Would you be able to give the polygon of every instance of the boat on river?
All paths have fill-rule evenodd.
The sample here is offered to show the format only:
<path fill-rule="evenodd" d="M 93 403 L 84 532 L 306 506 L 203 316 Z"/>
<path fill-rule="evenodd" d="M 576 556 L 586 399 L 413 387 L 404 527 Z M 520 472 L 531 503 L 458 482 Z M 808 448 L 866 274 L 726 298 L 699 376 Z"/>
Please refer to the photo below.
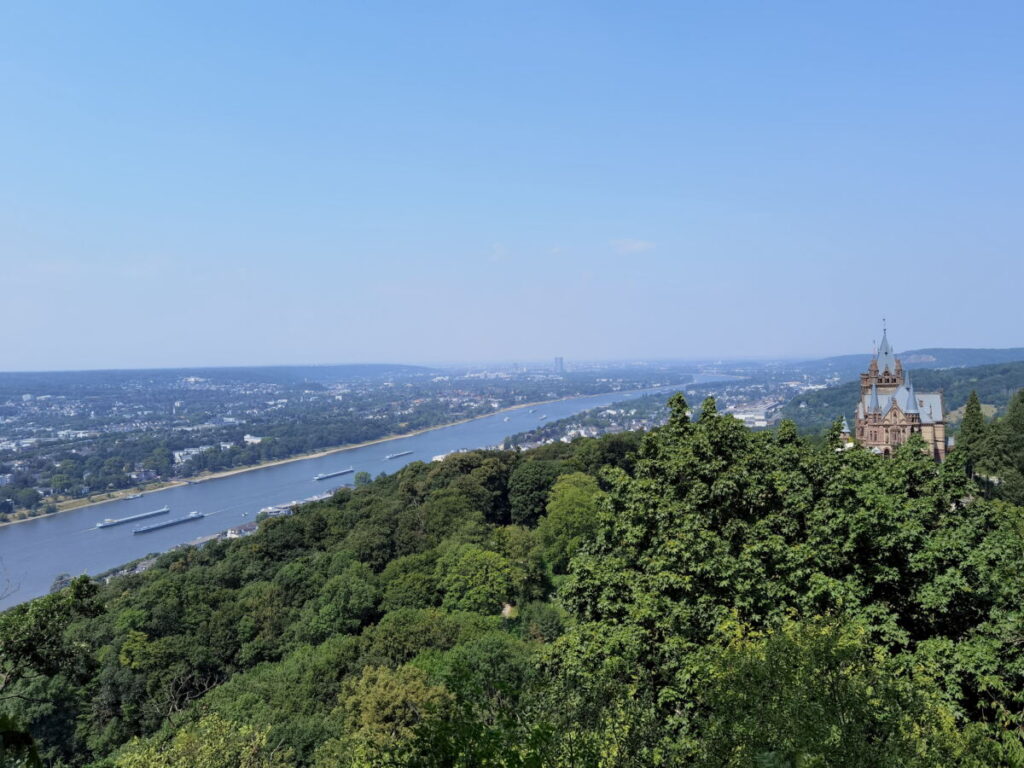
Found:
<path fill-rule="evenodd" d="M 399 453 L 389 454 L 384 458 L 388 460 L 412 454 L 413 452 L 411 449 L 406 451 L 398 452 Z"/>
<path fill-rule="evenodd" d="M 347 474 L 354 472 L 354 467 L 328 473 L 321 473 L 314 476 L 314 481 L 319 481 L 330 478 Z"/>
<path fill-rule="evenodd" d="M 196 510 L 194 510 L 186 516 L 172 519 L 134 529 L 132 534 L 140 534 L 164 528 L 191 521 L 202 519 L 206 515 Z"/>
<path fill-rule="evenodd" d="M 166 514 L 170 512 L 170 506 L 165 506 L 159 509 L 134 515 L 116 519 L 108 518 L 96 524 L 96 528 L 106 528 L 140 520 L 155 516 Z"/>

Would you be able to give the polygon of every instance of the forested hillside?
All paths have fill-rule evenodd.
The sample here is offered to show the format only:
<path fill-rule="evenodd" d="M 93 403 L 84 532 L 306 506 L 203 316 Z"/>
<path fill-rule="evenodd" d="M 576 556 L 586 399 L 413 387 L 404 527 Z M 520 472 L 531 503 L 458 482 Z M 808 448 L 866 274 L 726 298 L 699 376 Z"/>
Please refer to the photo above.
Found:
<path fill-rule="evenodd" d="M 1011 363 L 942 370 L 913 370 L 911 376 L 915 389 L 920 392 L 942 390 L 947 413 L 963 406 L 972 391 L 976 391 L 982 403 L 993 405 L 1002 413 L 1013 394 L 1024 386 L 1024 362 Z M 859 398 L 860 384 L 857 380 L 820 390 L 810 391 L 797 396 L 782 409 L 782 417 L 793 421 L 801 432 L 808 434 L 823 434 L 837 417 L 846 416 L 852 427 L 853 415 Z"/>
<path fill-rule="evenodd" d="M 60 592 L 0 615 L 0 704 L 9 730 L 28 729 L 45 765 L 117 768 L 264 768 L 290 766 L 481 766 L 906 767 L 1023 765 L 1024 509 L 979 494 L 962 451 L 937 466 L 910 440 L 890 461 L 862 451 L 809 446 L 791 425 L 753 433 L 706 401 L 696 423 L 677 394 L 667 425 L 645 435 L 626 433 L 523 452 L 479 451 L 419 464 L 263 525 L 251 538 L 166 553 L 152 571 L 97 587 L 82 578 Z"/>
<path fill-rule="evenodd" d="M 908 369 L 945 369 L 961 367 L 974 367 L 1010 363 L 1024 360 L 1024 348 L 928 348 L 924 349 L 900 351 L 899 356 Z M 835 375 L 844 381 L 857 379 L 860 373 L 866 371 L 872 357 L 870 354 L 850 354 L 803 362 L 798 365 L 804 372 L 819 375 Z"/>

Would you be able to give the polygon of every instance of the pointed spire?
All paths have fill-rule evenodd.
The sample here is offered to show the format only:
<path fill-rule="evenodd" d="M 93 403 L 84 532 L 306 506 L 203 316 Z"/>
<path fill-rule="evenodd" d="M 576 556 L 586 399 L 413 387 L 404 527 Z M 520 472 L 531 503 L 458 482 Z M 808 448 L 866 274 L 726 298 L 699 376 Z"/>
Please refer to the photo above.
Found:
<path fill-rule="evenodd" d="M 904 413 L 909 414 L 919 414 L 919 408 L 915 392 L 911 380 L 909 370 L 906 375 L 906 387 L 908 391 L 906 405 L 903 409 Z"/>
<path fill-rule="evenodd" d="M 878 397 L 877 386 L 874 382 L 872 382 L 871 389 L 871 393 L 869 403 L 869 413 L 879 413 L 881 410 Z"/>
<path fill-rule="evenodd" d="M 850 434 L 850 429 L 847 420 L 845 416 L 843 416 L 841 427 L 841 434 Z"/>
<path fill-rule="evenodd" d="M 895 360 L 892 347 L 887 338 L 887 330 L 883 318 L 883 335 L 876 357 L 878 365 L 878 369 L 883 372 L 895 373 L 896 369 Z"/>

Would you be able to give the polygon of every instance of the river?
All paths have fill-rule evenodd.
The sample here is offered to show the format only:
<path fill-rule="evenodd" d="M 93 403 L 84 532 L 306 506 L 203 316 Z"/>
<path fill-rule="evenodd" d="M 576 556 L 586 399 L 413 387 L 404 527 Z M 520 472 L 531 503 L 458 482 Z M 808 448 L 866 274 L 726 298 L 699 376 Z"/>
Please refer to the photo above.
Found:
<path fill-rule="evenodd" d="M 57 574 L 98 574 L 151 553 L 163 552 L 175 546 L 254 520 L 260 508 L 315 496 L 352 481 L 352 473 L 316 482 L 314 475 L 352 468 L 357 472 L 390 473 L 413 461 L 430 461 L 433 457 L 454 451 L 500 445 L 506 437 L 579 412 L 645 394 L 674 392 L 678 387 L 570 398 L 535 406 L 524 406 L 466 422 L 313 458 L 299 460 L 145 494 L 141 498 L 117 500 L 0 527 L 0 564 L 15 591 L 0 600 L 1 609 L 47 593 Z M 166 506 L 171 508 L 170 514 L 99 530 L 94 526 L 107 518 L 123 518 Z M 204 517 L 147 533 L 133 534 L 135 527 L 188 515 L 193 509 L 203 512 Z M 695 377 L 700 384 L 729 377 L 700 375 Z M 390 460 L 386 456 L 407 451 L 411 453 Z"/>

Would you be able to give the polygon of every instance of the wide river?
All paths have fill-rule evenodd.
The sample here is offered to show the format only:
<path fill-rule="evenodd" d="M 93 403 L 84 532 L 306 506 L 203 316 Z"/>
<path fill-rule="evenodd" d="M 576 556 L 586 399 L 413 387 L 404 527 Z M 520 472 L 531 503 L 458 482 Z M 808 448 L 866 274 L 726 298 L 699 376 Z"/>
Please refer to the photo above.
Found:
<path fill-rule="evenodd" d="M 117 500 L 0 527 L 0 589 L 5 575 L 15 590 L 0 601 L 0 609 L 45 594 L 58 574 L 98 574 L 127 562 L 254 520 L 260 508 L 306 498 L 352 482 L 352 473 L 316 482 L 313 475 L 351 468 L 375 475 L 393 472 L 413 461 L 429 461 L 435 456 L 458 450 L 500 445 L 506 437 L 579 412 L 645 394 L 674 391 L 680 387 L 666 387 L 661 389 L 570 398 L 537 406 L 525 406 L 462 423 L 313 458 L 299 460 L 145 494 L 141 498 Z M 99 530 L 94 526 L 107 518 L 121 518 L 165 507 L 171 507 L 170 514 Z M 135 527 L 187 515 L 196 509 L 206 516 L 151 532 L 134 534 Z M 701 375 L 694 378 L 703 383 L 727 377 Z M 408 451 L 406 455 L 389 460 L 386 456 Z"/>

